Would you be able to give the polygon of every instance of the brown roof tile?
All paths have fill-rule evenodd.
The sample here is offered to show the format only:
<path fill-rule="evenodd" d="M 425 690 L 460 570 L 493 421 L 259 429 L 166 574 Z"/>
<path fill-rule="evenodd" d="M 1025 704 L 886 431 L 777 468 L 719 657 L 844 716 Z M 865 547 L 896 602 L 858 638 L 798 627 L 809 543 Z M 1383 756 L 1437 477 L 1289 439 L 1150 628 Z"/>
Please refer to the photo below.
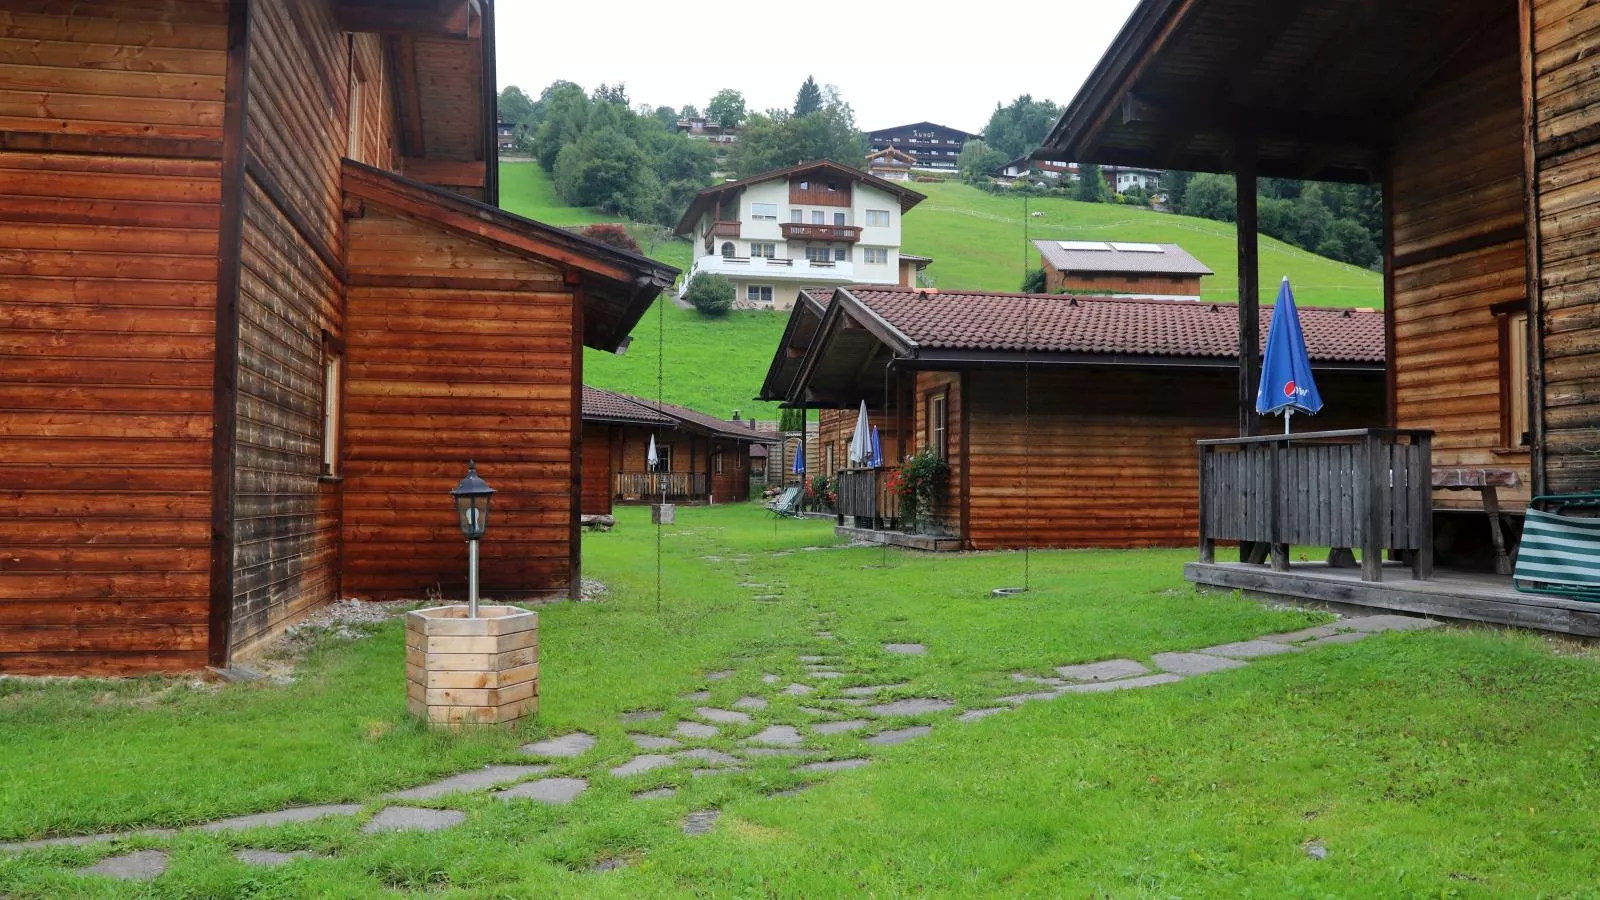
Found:
<path fill-rule="evenodd" d="M 585 420 L 650 425 L 672 425 L 677 421 L 670 417 L 656 412 L 641 400 L 623 394 L 585 385 L 582 400 L 582 415 Z"/>
<path fill-rule="evenodd" d="M 847 293 L 920 348 L 1232 358 L 1237 354 L 1238 324 L 1236 305 L 1227 303 L 970 292 L 928 292 L 902 288 L 850 287 Z M 1382 311 L 1299 307 L 1310 356 L 1318 362 L 1381 364 L 1385 361 L 1384 317 Z M 1270 328 L 1272 306 L 1261 307 L 1261 340 L 1263 348 Z"/>

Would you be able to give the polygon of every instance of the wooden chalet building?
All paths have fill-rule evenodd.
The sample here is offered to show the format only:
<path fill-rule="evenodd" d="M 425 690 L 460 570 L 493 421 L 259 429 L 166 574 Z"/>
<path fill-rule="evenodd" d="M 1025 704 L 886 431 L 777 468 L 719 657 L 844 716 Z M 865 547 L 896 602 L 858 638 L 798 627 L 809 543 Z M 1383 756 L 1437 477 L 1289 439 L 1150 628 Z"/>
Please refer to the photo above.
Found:
<path fill-rule="evenodd" d="M 763 388 L 761 399 L 820 410 L 819 453 L 809 472 L 840 478 L 840 513 L 846 527 L 860 526 L 871 539 L 930 549 L 990 549 L 1014 547 L 1145 547 L 1190 544 L 1197 538 L 1196 440 L 1236 424 L 1237 315 L 1232 305 L 1182 301 L 909 290 L 858 286 L 806 297 L 794 309 Z M 1372 311 L 1304 308 L 1301 316 L 1327 408 L 1317 423 L 1342 427 L 1363 421 L 1383 408 L 1383 317 Z M 898 511 L 884 486 L 900 459 L 931 448 L 951 466 L 947 487 L 928 533 L 908 537 L 892 527 Z M 862 400 L 879 432 L 885 467 L 851 471 L 846 452 Z"/>
<path fill-rule="evenodd" d="M 1600 17 L 1590 5 L 1562 0 L 1391 0 L 1143 0 L 1049 137 L 1039 155 L 1088 162 L 1234 174 L 1239 181 L 1240 273 L 1255 273 L 1256 180 L 1265 176 L 1376 184 L 1384 193 L 1384 315 L 1389 363 L 1385 410 L 1361 424 L 1389 430 L 1285 444 L 1244 438 L 1206 448 L 1218 458 L 1202 488 L 1208 541 L 1186 577 L 1201 584 L 1600 635 L 1600 609 L 1593 604 L 1514 592 L 1505 573 L 1516 538 L 1528 496 L 1599 490 L 1600 348 L 1593 336 L 1600 305 L 1600 128 L 1594 112 L 1600 93 L 1592 52 L 1600 42 Z M 1355 513 L 1378 525 L 1359 535 L 1312 516 L 1303 497 L 1284 498 L 1277 531 L 1245 534 L 1226 504 L 1237 505 L 1238 487 L 1225 470 L 1239 460 L 1270 458 L 1313 467 L 1318 485 L 1345 486 L 1326 459 L 1353 440 L 1380 463 L 1362 467 Z M 1286 544 L 1348 541 L 1358 537 L 1367 544 L 1360 570 L 1289 564 Z M 1257 283 L 1241 278 L 1239 396 L 1243 402 L 1254 382 Z M 1272 566 L 1214 562 L 1211 539 L 1231 537 L 1273 545 Z M 1236 435 L 1255 435 L 1257 418 L 1242 411 Z M 1385 549 L 1406 557 L 1410 572 L 1383 563 Z"/>
<path fill-rule="evenodd" d="M 563 592 L 579 579 L 578 501 L 582 348 L 615 349 L 675 270 L 497 209 L 493 3 L 488 0 L 206 0 L 81 4 L 20 0 L 0 11 L 0 56 L 9 98 L 0 126 L 0 213 L 7 240 L 0 258 L 0 492 L 0 673 L 120 674 L 222 665 L 308 610 L 340 596 L 409 597 L 464 588 L 466 553 L 447 494 L 472 458 L 499 493 L 483 553 L 483 590 L 498 598 Z"/>
<path fill-rule="evenodd" d="M 727 421 L 686 408 L 585 385 L 583 404 L 584 440 L 583 515 L 609 514 L 614 503 L 648 503 L 661 497 L 663 479 L 667 501 L 692 505 L 748 501 L 750 482 L 757 458 L 765 467 L 766 445 L 775 441 L 777 434 L 758 431 L 753 420 Z M 656 441 L 659 467 L 652 472 L 647 463 L 650 438 Z"/>
<path fill-rule="evenodd" d="M 916 168 L 943 170 L 957 169 L 957 158 L 963 145 L 972 140 L 981 139 L 981 135 L 970 133 L 954 128 L 925 121 L 868 132 L 871 151 L 895 149 L 916 158 Z"/>
<path fill-rule="evenodd" d="M 1034 244 L 1040 254 L 1046 292 L 1100 295 L 1131 295 L 1149 298 L 1177 298 L 1200 299 L 1202 279 L 1216 273 L 1176 244 L 1130 243 L 1123 242 L 1036 240 Z"/>

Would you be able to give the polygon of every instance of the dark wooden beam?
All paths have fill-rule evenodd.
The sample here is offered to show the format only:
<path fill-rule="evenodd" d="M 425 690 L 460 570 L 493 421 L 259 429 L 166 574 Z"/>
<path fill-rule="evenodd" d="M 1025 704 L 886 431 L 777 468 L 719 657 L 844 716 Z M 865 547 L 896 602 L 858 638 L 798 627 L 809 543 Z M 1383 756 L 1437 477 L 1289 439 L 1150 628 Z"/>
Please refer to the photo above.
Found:
<path fill-rule="evenodd" d="M 1534 62 L 1534 0 L 1518 0 L 1517 9 L 1520 40 L 1523 162 L 1526 251 L 1525 291 L 1528 314 L 1528 421 L 1529 427 L 1531 491 L 1536 496 L 1547 492 L 1548 481 L 1545 442 L 1544 351 L 1544 306 L 1540 274 L 1542 270 L 1541 201 L 1538 144 L 1538 75 Z"/>
<path fill-rule="evenodd" d="M 0 131 L 0 150 L 9 151 L 70 153 L 75 154 L 219 160 L 223 159 L 223 142 L 214 140 L 171 138 L 155 136 L 124 136 L 68 134 L 20 131 Z"/>
<path fill-rule="evenodd" d="M 1273 106 L 1289 106 L 1323 80 L 1329 67 L 1339 60 L 1348 56 L 1352 48 L 1362 45 L 1362 37 L 1379 27 L 1380 16 L 1390 11 L 1393 0 L 1367 0 L 1343 17 L 1339 26 L 1324 34 L 1320 48 L 1304 62 L 1297 77 L 1283 79 L 1271 99 Z"/>
<path fill-rule="evenodd" d="M 1259 258 L 1257 181 L 1254 144 L 1246 138 L 1236 149 L 1237 234 L 1239 349 L 1239 374 L 1238 391 L 1240 436 L 1253 436 L 1259 434 L 1260 420 L 1254 408 L 1259 369 Z"/>
<path fill-rule="evenodd" d="M 403 156 L 426 157 L 427 149 L 424 137 L 420 99 L 420 86 L 417 76 L 417 66 L 414 39 L 402 36 L 396 39 L 394 46 L 395 66 L 398 81 L 396 101 Z"/>
<path fill-rule="evenodd" d="M 335 253 L 321 229 L 311 223 L 291 200 L 286 190 L 268 166 L 262 163 L 253 152 L 246 151 L 245 171 L 274 206 L 285 218 L 296 233 L 313 251 L 320 261 L 339 279 L 343 281 L 345 268 L 341 257 Z"/>
<path fill-rule="evenodd" d="M 490 205 L 499 206 L 499 186 L 498 101 L 495 27 L 493 3 L 484 3 L 479 16 L 473 18 L 482 25 L 476 39 L 480 41 L 482 66 L 479 85 L 483 103 L 482 157 L 485 163 L 484 201 Z"/>
<path fill-rule="evenodd" d="M 570 477 L 570 512 L 568 524 L 570 599 L 575 602 L 582 600 L 582 515 L 583 401 L 584 325 L 585 295 L 578 289 L 569 297 L 572 305 L 570 377 L 571 381 L 570 430 L 571 434 Z"/>
<path fill-rule="evenodd" d="M 1383 222 L 1382 238 L 1383 270 L 1383 305 L 1385 332 L 1385 386 L 1386 408 L 1385 426 L 1391 428 L 1398 427 L 1398 387 L 1396 373 L 1395 275 L 1398 267 L 1395 255 L 1395 216 L 1393 164 L 1391 160 L 1386 163 L 1382 186 Z"/>
<path fill-rule="evenodd" d="M 486 183 L 486 164 L 481 161 L 461 161 L 406 157 L 402 160 L 401 171 L 407 178 L 443 187 L 462 187 L 483 188 Z"/>
<path fill-rule="evenodd" d="M 473 23 L 473 5 L 467 0 L 426 0 L 420 3 L 374 2 L 370 0 L 342 0 L 335 5 L 335 15 L 340 26 L 344 31 L 399 36 L 469 39 Z"/>

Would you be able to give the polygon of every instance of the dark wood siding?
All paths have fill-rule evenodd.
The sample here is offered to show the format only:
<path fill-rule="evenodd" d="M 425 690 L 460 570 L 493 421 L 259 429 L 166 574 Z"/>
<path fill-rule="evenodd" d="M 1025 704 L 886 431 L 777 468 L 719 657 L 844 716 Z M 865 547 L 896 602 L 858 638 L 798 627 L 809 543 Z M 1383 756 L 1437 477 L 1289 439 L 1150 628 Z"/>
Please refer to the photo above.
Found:
<path fill-rule="evenodd" d="M 466 553 L 446 494 L 475 458 L 481 475 L 497 490 L 491 528 L 482 546 L 482 582 L 485 595 L 503 599 L 565 591 L 569 582 L 574 465 L 574 394 L 582 389 L 573 379 L 573 295 L 557 270 L 393 213 L 369 201 L 364 216 L 350 221 L 343 552 L 346 593 L 374 597 L 420 597 L 436 586 L 455 596 L 465 592 Z M 519 290 L 499 290 L 512 281 Z"/>
<path fill-rule="evenodd" d="M 0 472 L 0 673 L 114 674 L 195 668 L 206 661 L 209 573 L 211 387 L 220 192 L 220 147 L 227 37 L 224 3 L 174 1 L 129 12 L 119 7 L 80 5 L 69 17 L 53 2 L 10 3 L 0 14 L 0 129 L 9 147 L 68 147 L 88 153 L 0 151 Z"/>
<path fill-rule="evenodd" d="M 583 428 L 581 510 L 584 515 L 606 515 L 612 512 L 612 497 L 614 492 L 613 463 L 617 448 L 613 445 L 620 440 L 619 426 L 599 424 L 585 424 Z"/>
<path fill-rule="evenodd" d="M 709 451 L 713 456 L 710 462 L 709 494 L 712 500 L 717 503 L 742 502 L 749 498 L 749 471 L 748 444 L 727 440 L 709 441 Z M 719 475 L 715 470 L 714 458 L 717 454 L 721 455 L 722 471 Z"/>
<path fill-rule="evenodd" d="M 1396 426 L 1434 429 L 1434 465 L 1513 467 L 1527 480 L 1530 461 L 1527 452 L 1505 452 L 1501 428 L 1501 354 L 1493 305 L 1526 301 L 1526 255 L 1520 90 L 1515 27 L 1487 30 L 1484 44 L 1462 56 L 1477 63 L 1445 73 L 1419 100 L 1397 129 L 1392 184 L 1394 255 L 1393 341 Z M 1482 509 L 1476 493 L 1455 491 L 1435 494 L 1436 506 Z M 1502 492 L 1501 503 L 1518 508 L 1527 498 L 1527 490 Z"/>
<path fill-rule="evenodd" d="M 1594 56 L 1600 48 L 1600 9 L 1568 0 L 1533 0 L 1533 17 L 1535 154 L 1537 159 L 1542 308 L 1543 314 L 1545 465 L 1549 492 L 1593 491 L 1600 483 L 1600 455 L 1594 453 L 1596 424 L 1600 422 L 1600 342 L 1595 325 L 1600 321 L 1600 273 L 1593 262 L 1600 253 L 1600 80 L 1594 77 Z"/>
<path fill-rule="evenodd" d="M 917 372 L 914 390 L 915 415 L 910 438 L 910 452 L 917 453 L 929 447 L 929 397 L 941 393 L 946 396 L 947 437 L 946 441 L 949 478 L 943 495 L 932 515 L 933 521 L 947 533 L 960 535 L 962 527 L 962 512 L 961 508 L 963 453 L 962 379 L 960 373 L 942 372 Z"/>

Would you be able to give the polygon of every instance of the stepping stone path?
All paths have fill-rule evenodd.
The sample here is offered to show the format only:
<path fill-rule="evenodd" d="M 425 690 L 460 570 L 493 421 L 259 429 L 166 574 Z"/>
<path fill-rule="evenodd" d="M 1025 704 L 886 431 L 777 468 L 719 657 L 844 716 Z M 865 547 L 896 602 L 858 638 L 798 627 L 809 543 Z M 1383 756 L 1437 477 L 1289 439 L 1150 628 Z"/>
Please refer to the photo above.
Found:
<path fill-rule="evenodd" d="M 814 772 L 830 772 L 856 769 L 867 765 L 872 761 L 868 758 L 853 758 L 849 759 L 824 761 L 804 764 L 796 767 L 795 771 Z"/>
<path fill-rule="evenodd" d="M 551 758 L 572 758 L 581 756 L 596 746 L 598 740 L 591 735 L 579 732 L 524 745 L 521 749 L 522 754 Z M 661 713 L 638 712 L 625 714 L 623 718 L 625 722 L 646 720 L 659 717 Z M 631 716 L 638 716 L 641 718 L 628 718 Z"/>
<path fill-rule="evenodd" d="M 610 774 L 615 777 L 626 777 L 673 765 L 675 761 L 671 757 L 660 755 L 647 754 L 635 757 L 623 764 L 610 769 Z"/>
<path fill-rule="evenodd" d="M 606 858 L 598 861 L 589 869 L 591 873 L 599 874 L 626 867 L 628 864 L 627 860 L 614 858 Z"/>
<path fill-rule="evenodd" d="M 745 743 L 775 746 L 785 746 L 789 747 L 798 746 L 803 742 L 803 737 L 795 727 L 784 725 L 773 725 L 747 739 Z"/>
<path fill-rule="evenodd" d="M 876 746 L 894 746 L 930 734 L 933 729 L 929 726 L 915 726 L 906 728 L 884 732 L 865 739 L 864 743 Z"/>
<path fill-rule="evenodd" d="M 708 721 L 724 724 L 749 724 L 752 720 L 748 714 L 736 711 L 710 707 L 697 707 L 696 714 Z"/>
<path fill-rule="evenodd" d="M 735 674 L 735 670 L 722 670 L 707 674 L 706 679 L 710 681 L 718 681 L 727 679 L 731 677 Z"/>
<path fill-rule="evenodd" d="M 879 692 L 906 687 L 908 683 L 901 683 L 860 686 L 844 688 L 841 693 L 850 697 L 866 697 L 874 695 Z"/>
<path fill-rule="evenodd" d="M 1191 652 L 1171 652 L 1155 654 L 1152 658 L 1157 667 L 1166 672 L 1181 675 L 1199 675 L 1243 667 L 1247 664 L 1237 660 Z"/>
<path fill-rule="evenodd" d="M 681 829 L 684 834 L 694 836 L 703 835 L 709 833 L 719 819 L 721 814 L 720 810 L 713 809 L 690 813 L 682 822 Z"/>
<path fill-rule="evenodd" d="M 956 717 L 956 721 L 964 723 L 974 722 L 995 714 L 1001 712 L 1008 711 L 1003 707 L 992 707 L 975 709 L 964 712 Z"/>
<path fill-rule="evenodd" d="M 710 768 L 699 768 L 691 770 L 690 775 L 695 778 L 718 775 L 726 775 L 743 773 L 749 771 L 745 767 L 734 766 L 732 767 Z"/>
<path fill-rule="evenodd" d="M 799 661 L 803 664 L 821 664 L 825 662 L 826 657 L 815 655 L 803 655 L 798 657 Z"/>
<path fill-rule="evenodd" d="M 912 698 L 866 707 L 868 712 L 881 716 L 912 716 L 940 712 L 953 708 L 955 704 L 946 700 L 930 698 Z"/>
<path fill-rule="evenodd" d="M 1364 639 L 1372 633 L 1356 631 L 1337 634 L 1312 640 L 1298 646 L 1306 648 L 1313 648 L 1322 646 L 1352 644 Z"/>
<path fill-rule="evenodd" d="M 496 792 L 495 796 L 501 800 L 522 799 L 529 799 L 549 804 L 564 805 L 572 802 L 588 788 L 587 780 L 580 778 L 550 778 L 520 784 L 505 790 Z"/>
<path fill-rule="evenodd" d="M 811 730 L 817 734 L 828 735 L 847 733 L 863 729 L 871 725 L 871 721 L 863 719 L 854 719 L 839 721 L 817 723 L 810 726 Z"/>
<path fill-rule="evenodd" d="M 135 881 L 150 881 L 156 879 L 166 871 L 169 861 L 168 853 L 156 850 L 142 850 L 104 859 L 92 865 L 74 870 L 80 875 L 95 875 Z"/>
<path fill-rule="evenodd" d="M 1173 683 L 1183 680 L 1182 676 L 1170 673 L 1161 673 L 1152 675 L 1113 681 L 1084 683 L 1069 686 L 1063 689 L 1062 693 L 1099 693 L 1140 688 Z"/>
<path fill-rule="evenodd" d="M 674 732 L 685 737 L 697 739 L 715 737 L 721 732 L 717 727 L 700 723 L 687 721 L 678 723 L 675 727 Z"/>
<path fill-rule="evenodd" d="M 549 766 L 523 765 L 498 765 L 449 777 L 439 781 L 385 795 L 385 799 L 424 800 L 459 792 L 477 791 L 503 783 L 510 782 L 547 771 Z"/>
<path fill-rule="evenodd" d="M 1063 691 L 1059 689 L 1045 692 L 1035 692 L 1009 695 L 996 698 L 998 702 L 1017 705 L 1032 701 L 1045 701 L 1057 699 Z"/>
<path fill-rule="evenodd" d="M 681 742 L 673 738 L 654 735 L 630 733 L 628 736 L 638 749 L 647 750 L 666 749 L 681 746 Z"/>
<path fill-rule="evenodd" d="M 432 809 L 392 806 L 381 810 L 363 826 L 362 830 L 367 833 L 406 831 L 417 831 L 432 832 L 452 827 L 464 821 L 466 815 L 464 811 L 448 809 Z"/>
<path fill-rule="evenodd" d="M 665 787 L 633 794 L 633 799 L 637 801 L 671 798 L 677 794 L 676 788 L 668 787 Z"/>
<path fill-rule="evenodd" d="M 235 858 L 248 865 L 264 867 L 277 867 L 299 859 L 320 858 L 315 854 L 305 851 L 284 852 L 258 849 L 241 849 L 234 852 Z"/>
<path fill-rule="evenodd" d="M 1317 626 L 1293 632 L 1274 635 L 1264 636 L 1261 640 L 1283 643 L 1298 643 L 1315 638 L 1328 637 L 1340 632 L 1335 626 Z"/>
<path fill-rule="evenodd" d="M 792 747 L 748 747 L 736 751 L 747 758 L 779 757 L 801 757 L 821 755 L 821 751 Z"/>
<path fill-rule="evenodd" d="M 844 673 L 830 669 L 811 669 L 808 673 L 808 677 L 822 679 L 832 679 L 844 677 Z"/>
<path fill-rule="evenodd" d="M 311 821 L 331 816 L 354 816 L 362 810 L 361 804 L 334 804 L 290 808 L 278 811 L 235 817 L 211 822 L 200 826 L 200 830 L 210 832 L 240 830 L 299 822 Z"/>
<path fill-rule="evenodd" d="M 1147 674 L 1150 670 L 1143 664 L 1132 660 L 1122 659 L 1114 659 L 1101 662 L 1070 666 L 1057 667 L 1056 671 L 1063 679 L 1076 682 L 1087 682 L 1104 681 Z"/>
<path fill-rule="evenodd" d="M 812 693 L 814 689 L 808 685 L 796 683 L 787 686 L 781 693 L 791 696 L 801 696 Z"/>
<path fill-rule="evenodd" d="M 707 748 L 698 748 L 681 752 L 674 755 L 679 760 L 693 760 L 705 763 L 712 766 L 736 765 L 739 761 L 737 758 L 718 750 Z"/>
<path fill-rule="evenodd" d="M 923 655 L 926 651 L 926 646 L 920 643 L 889 643 L 883 645 L 884 651 L 891 654 L 910 655 Z"/>
<path fill-rule="evenodd" d="M 711 700 L 711 691 L 702 690 L 681 695 L 679 699 L 701 702 Z"/>
<path fill-rule="evenodd" d="M 780 679 L 778 675 L 770 673 L 767 673 L 762 675 L 761 681 L 765 684 L 776 684 Z"/>
<path fill-rule="evenodd" d="M 1294 652 L 1299 649 L 1294 645 L 1264 640 L 1253 640 L 1226 644 L 1202 649 L 1199 653 L 1236 659 L 1249 659 Z"/>
<path fill-rule="evenodd" d="M 768 708 L 768 701 L 764 698 L 756 696 L 746 696 L 736 701 L 732 704 L 735 708 L 743 710 L 764 710 Z"/>
<path fill-rule="evenodd" d="M 658 720 L 664 716 L 665 712 L 661 710 L 639 710 L 623 713 L 619 718 L 621 722 L 630 724 L 640 722 Z"/>

